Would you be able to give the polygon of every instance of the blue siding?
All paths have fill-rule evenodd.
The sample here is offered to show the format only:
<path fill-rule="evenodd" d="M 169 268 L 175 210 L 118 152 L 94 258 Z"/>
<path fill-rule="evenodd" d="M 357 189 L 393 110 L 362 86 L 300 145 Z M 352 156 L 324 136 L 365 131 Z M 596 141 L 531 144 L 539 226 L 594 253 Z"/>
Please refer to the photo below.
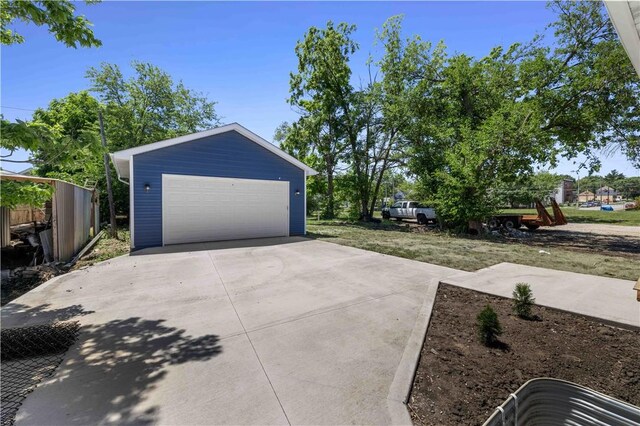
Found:
<path fill-rule="evenodd" d="M 135 155 L 133 159 L 134 223 L 134 245 L 136 250 L 144 248 L 162 245 L 162 174 L 174 174 L 253 179 L 281 180 L 290 182 L 290 235 L 303 235 L 305 218 L 304 205 L 305 192 L 304 171 L 234 131 Z M 151 188 L 148 193 L 143 190 L 147 183 Z M 294 194 L 297 189 L 302 193 L 298 197 Z M 197 220 L 197 218 L 184 218 L 188 220 Z"/>

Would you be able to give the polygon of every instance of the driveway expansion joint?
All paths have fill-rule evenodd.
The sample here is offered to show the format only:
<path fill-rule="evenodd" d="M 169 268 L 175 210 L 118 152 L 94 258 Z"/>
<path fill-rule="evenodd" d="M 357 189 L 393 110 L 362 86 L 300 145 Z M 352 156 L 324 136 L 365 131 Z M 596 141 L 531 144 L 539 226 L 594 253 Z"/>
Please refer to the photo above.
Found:
<path fill-rule="evenodd" d="M 250 337 L 230 296 L 227 289 L 223 279 L 218 270 L 215 264 L 215 262 L 209 251 L 207 253 L 210 259 L 213 267 L 220 280 L 221 283 L 227 295 L 229 301 L 233 308 L 237 318 L 244 331 L 244 334 L 247 338 L 257 359 L 266 378 L 281 409 L 284 416 L 287 421 L 288 425 L 291 426 L 291 423 L 287 414 L 270 379 Z"/>

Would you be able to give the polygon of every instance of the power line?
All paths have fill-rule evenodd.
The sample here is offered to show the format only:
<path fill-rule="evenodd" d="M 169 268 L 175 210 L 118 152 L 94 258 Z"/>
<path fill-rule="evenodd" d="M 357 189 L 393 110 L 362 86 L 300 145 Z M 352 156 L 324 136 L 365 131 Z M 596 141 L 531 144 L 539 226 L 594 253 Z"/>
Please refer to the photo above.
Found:
<path fill-rule="evenodd" d="M 12 109 L 17 110 L 33 112 L 37 111 L 36 110 L 23 108 L 7 106 L 2 105 L 4 106 L 0 106 L 0 108 Z"/>

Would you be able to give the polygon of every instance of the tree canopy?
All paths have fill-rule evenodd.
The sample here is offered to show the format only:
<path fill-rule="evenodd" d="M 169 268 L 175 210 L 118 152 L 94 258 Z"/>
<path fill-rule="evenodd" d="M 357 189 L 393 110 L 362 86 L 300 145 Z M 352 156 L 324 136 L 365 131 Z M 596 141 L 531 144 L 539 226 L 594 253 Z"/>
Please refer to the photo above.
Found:
<path fill-rule="evenodd" d="M 87 71 L 86 75 L 91 85 L 91 90 L 104 105 L 107 135 L 111 148 L 116 150 L 133 147 L 194 132 L 215 126 L 220 122 L 215 110 L 215 102 L 209 101 L 206 96 L 187 88 L 181 81 L 175 82 L 169 74 L 153 64 L 134 61 L 131 64 L 133 75 L 129 78 L 125 78 L 119 66 L 115 64 L 104 63 Z"/>
<path fill-rule="evenodd" d="M 116 64 L 103 64 L 98 68 L 90 68 L 86 75 L 97 98 L 87 90 L 68 94 L 65 98 L 52 100 L 47 107 L 35 110 L 31 121 L 11 123 L 2 119 L 2 147 L 9 151 L 8 157 L 15 149 L 26 149 L 30 155 L 26 162 L 32 163 L 38 175 L 70 181 L 80 185 L 104 188 L 106 181 L 103 163 L 103 155 L 105 151 L 100 142 L 98 120 L 98 112 L 102 109 L 105 119 L 107 150 L 111 152 L 195 132 L 207 128 L 216 126 L 219 122 L 214 103 L 201 94 L 188 89 L 182 82 L 175 83 L 169 74 L 152 64 L 133 62 L 133 75 L 127 79 Z M 125 213 L 128 209 L 128 187 L 117 180 L 112 169 L 116 210 Z M 21 188 L 22 192 L 14 191 L 17 195 L 25 194 L 24 202 L 33 202 L 37 198 L 29 197 L 31 193 Z M 104 205 L 101 211 L 106 214 L 108 210 Z M 16 161 L 7 158 L 2 161 Z"/>
<path fill-rule="evenodd" d="M 382 55 L 369 60 L 369 75 L 359 87 L 354 87 L 349 61 L 358 47 L 352 40 L 354 25 L 328 23 L 325 29 L 311 28 L 296 47 L 299 64 L 297 73 L 291 75 L 291 103 L 299 109 L 301 116 L 288 133 L 286 145 L 318 154 L 326 182 L 332 182 L 336 172 L 351 205 L 364 220 L 371 217 L 385 174 L 396 168 L 413 177 L 423 199 L 436 203 L 440 217 L 451 227 L 464 228 L 470 220 L 481 220 L 494 212 L 505 199 L 500 195 L 510 184 L 531 185 L 531 177 L 539 168 L 556 166 L 559 158 L 574 158 L 579 154 L 585 155 L 590 169 L 598 169 L 601 150 L 620 150 L 640 166 L 640 82 L 600 2 L 549 2 L 558 19 L 547 27 L 553 34 L 552 44 L 543 35 L 508 47 L 496 46 L 486 57 L 476 58 L 461 53 L 449 54 L 442 42 L 434 46 L 418 37 L 402 36 L 401 17 L 391 17 L 377 34 L 377 41 L 382 48 Z M 334 188 L 328 184 L 326 198 L 333 197 Z"/>

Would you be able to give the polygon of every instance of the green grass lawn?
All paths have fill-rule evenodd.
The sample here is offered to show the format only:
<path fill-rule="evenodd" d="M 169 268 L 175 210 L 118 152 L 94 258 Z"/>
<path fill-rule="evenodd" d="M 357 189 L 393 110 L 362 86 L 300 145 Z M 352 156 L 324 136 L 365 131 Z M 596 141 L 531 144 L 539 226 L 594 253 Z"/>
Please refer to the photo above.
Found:
<path fill-rule="evenodd" d="M 640 210 L 625 210 L 610 211 L 590 210 L 578 209 L 574 207 L 563 207 L 562 210 L 565 216 L 570 223 L 592 223 L 611 224 L 629 226 L 640 226 Z M 531 214 L 537 214 L 536 209 L 507 209 L 502 212 L 504 213 Z M 547 208 L 551 215 L 553 210 Z"/>
<path fill-rule="evenodd" d="M 469 271 L 473 271 L 503 262 L 507 262 L 589 274 L 635 280 L 640 276 L 640 261 L 634 261 L 628 257 L 607 255 L 559 248 L 543 248 L 552 254 L 538 253 L 543 247 L 531 245 L 528 240 L 517 242 L 504 240 L 461 236 L 438 231 L 412 232 L 394 222 L 384 221 L 380 224 L 355 223 L 342 221 L 320 221 L 309 219 L 308 224 L 309 237 L 372 251 Z"/>

